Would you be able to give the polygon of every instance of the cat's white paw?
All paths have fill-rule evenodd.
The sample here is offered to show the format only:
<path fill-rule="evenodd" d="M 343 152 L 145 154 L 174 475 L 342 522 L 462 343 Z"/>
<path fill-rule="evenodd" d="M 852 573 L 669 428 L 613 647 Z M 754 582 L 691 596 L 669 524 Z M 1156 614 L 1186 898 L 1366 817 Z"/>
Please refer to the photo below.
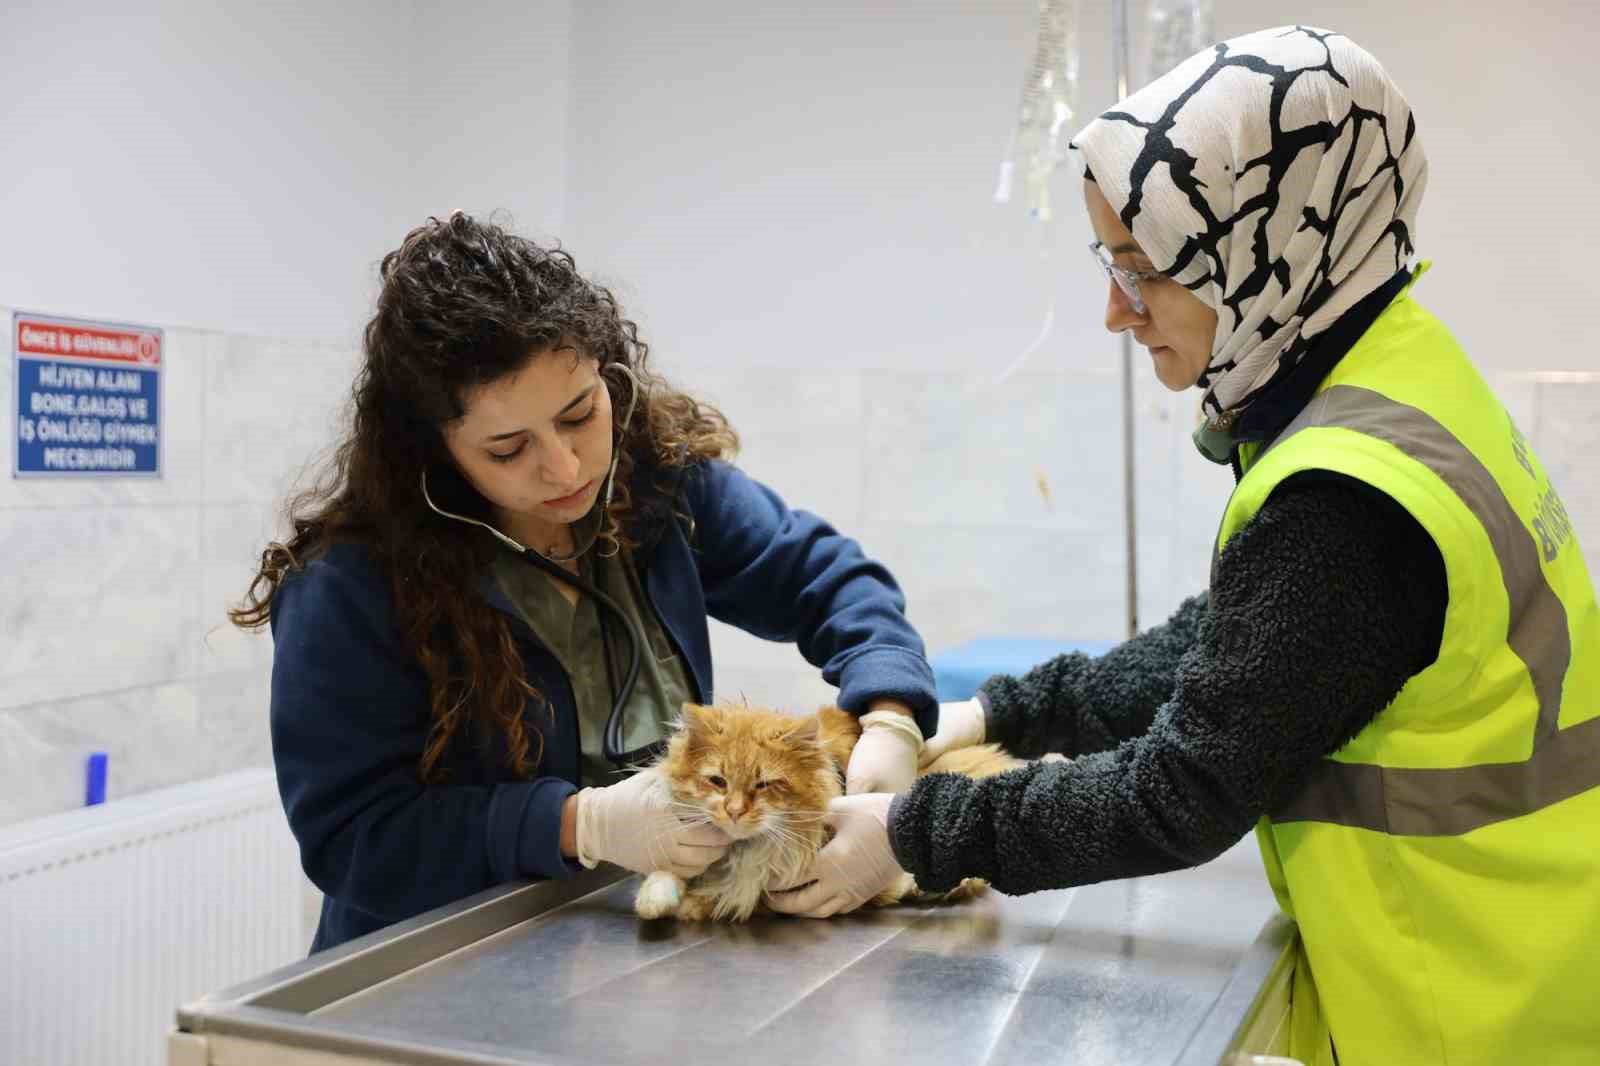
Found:
<path fill-rule="evenodd" d="M 669 872 L 657 871 L 648 875 L 641 885 L 635 900 L 636 913 L 641 919 L 652 920 L 675 916 L 681 903 L 686 886 L 682 879 Z"/>

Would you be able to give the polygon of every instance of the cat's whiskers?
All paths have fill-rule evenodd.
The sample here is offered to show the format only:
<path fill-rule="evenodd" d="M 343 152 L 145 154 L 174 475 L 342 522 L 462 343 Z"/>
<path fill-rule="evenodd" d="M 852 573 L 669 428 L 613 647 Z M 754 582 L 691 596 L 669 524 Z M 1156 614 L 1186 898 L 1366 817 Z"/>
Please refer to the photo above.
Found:
<path fill-rule="evenodd" d="M 789 825 L 781 818 L 774 818 L 763 822 L 762 829 L 763 833 L 799 838 L 803 838 L 802 834 L 793 827 Z"/>
<path fill-rule="evenodd" d="M 808 849 L 813 847 L 812 841 L 802 834 L 791 828 L 780 824 L 769 824 L 763 828 L 762 835 L 781 844 L 787 844 Z"/>
<path fill-rule="evenodd" d="M 788 832 L 793 832 L 811 827 L 811 820 L 797 820 L 797 818 L 790 818 L 789 813 L 780 811 L 771 813 L 762 824 L 776 828 L 783 829 Z"/>
<path fill-rule="evenodd" d="M 697 827 L 707 825 L 715 825 L 717 821 L 711 816 L 703 812 L 686 816 L 680 813 L 674 815 L 680 824 L 690 827 Z"/>
<path fill-rule="evenodd" d="M 783 826 L 770 826 L 763 835 L 769 849 L 763 874 L 763 886 L 793 883 L 810 866 L 816 853 L 816 843 L 806 839 Z"/>
<path fill-rule="evenodd" d="M 815 815 L 817 816 L 785 817 L 786 824 L 802 827 L 813 827 L 825 820 L 826 815 Z"/>
<path fill-rule="evenodd" d="M 810 843 L 802 839 L 765 834 L 765 838 L 778 854 L 775 859 L 779 862 L 794 858 L 803 857 L 809 859 L 815 850 Z"/>

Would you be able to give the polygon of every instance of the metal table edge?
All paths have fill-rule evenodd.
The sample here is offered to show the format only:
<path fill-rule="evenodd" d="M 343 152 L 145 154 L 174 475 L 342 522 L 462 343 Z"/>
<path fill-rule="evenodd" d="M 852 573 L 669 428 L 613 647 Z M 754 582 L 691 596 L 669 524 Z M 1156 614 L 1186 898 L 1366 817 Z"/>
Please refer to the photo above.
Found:
<path fill-rule="evenodd" d="M 1262 992 L 1281 968 L 1292 965 L 1299 938 L 1297 923 L 1278 910 L 1266 921 L 1254 940 L 1244 952 L 1206 1016 L 1173 1066 L 1219 1066 L 1237 1047 L 1238 1040 L 1249 1028 L 1260 1010 Z"/>
<path fill-rule="evenodd" d="M 448 1040 L 438 1041 L 425 1046 L 409 1041 L 279 1010 L 236 1005 L 221 1020 L 221 1024 L 206 1027 L 203 1034 L 253 1041 L 279 1049 L 288 1048 L 366 1059 L 375 1058 L 402 1066 L 532 1066 L 540 1061 L 526 1058 L 508 1058 L 469 1044 Z"/>
<path fill-rule="evenodd" d="M 600 890 L 631 874 L 616 866 L 603 866 L 566 880 L 510 883 L 496 887 L 398 923 L 177 1008 L 177 1029 L 191 1033 L 233 1031 L 230 1019 L 250 1017 L 259 1025 L 267 1015 L 287 1022 L 303 1018 L 312 1011 Z"/>

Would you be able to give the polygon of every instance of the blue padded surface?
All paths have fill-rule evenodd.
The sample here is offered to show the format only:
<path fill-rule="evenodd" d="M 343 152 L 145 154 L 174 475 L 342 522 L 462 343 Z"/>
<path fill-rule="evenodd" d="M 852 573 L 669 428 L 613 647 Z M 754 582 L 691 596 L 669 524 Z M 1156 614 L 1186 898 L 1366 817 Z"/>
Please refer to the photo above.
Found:
<path fill-rule="evenodd" d="M 985 636 L 952 647 L 931 657 L 939 699 L 943 701 L 964 700 L 972 697 L 981 683 L 996 674 L 1021 675 L 1036 665 L 1062 654 L 1075 651 L 1099 656 L 1121 642 L 1108 640 L 1075 640 L 1029 637 Z"/>

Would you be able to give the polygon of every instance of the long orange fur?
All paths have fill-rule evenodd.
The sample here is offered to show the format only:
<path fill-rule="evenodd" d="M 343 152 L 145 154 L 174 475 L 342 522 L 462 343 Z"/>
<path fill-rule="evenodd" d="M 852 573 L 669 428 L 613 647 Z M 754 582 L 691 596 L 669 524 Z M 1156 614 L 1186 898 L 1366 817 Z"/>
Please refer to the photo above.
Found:
<path fill-rule="evenodd" d="M 726 857 L 689 883 L 661 871 L 647 876 L 635 900 L 640 917 L 742 921 L 763 910 L 763 894 L 769 886 L 789 881 L 803 870 L 828 837 L 824 819 L 829 802 L 843 793 L 844 769 L 861 731 L 855 715 L 830 706 L 808 716 L 795 716 L 749 706 L 702 706 L 686 703 L 682 719 L 657 765 L 684 820 L 710 822 L 736 838 Z M 981 778 L 1025 765 L 994 744 L 948 752 L 920 773 L 955 772 Z M 872 901 L 887 906 L 918 893 L 909 874 Z M 983 882 L 969 880 L 943 898 L 964 899 L 984 890 Z"/>

